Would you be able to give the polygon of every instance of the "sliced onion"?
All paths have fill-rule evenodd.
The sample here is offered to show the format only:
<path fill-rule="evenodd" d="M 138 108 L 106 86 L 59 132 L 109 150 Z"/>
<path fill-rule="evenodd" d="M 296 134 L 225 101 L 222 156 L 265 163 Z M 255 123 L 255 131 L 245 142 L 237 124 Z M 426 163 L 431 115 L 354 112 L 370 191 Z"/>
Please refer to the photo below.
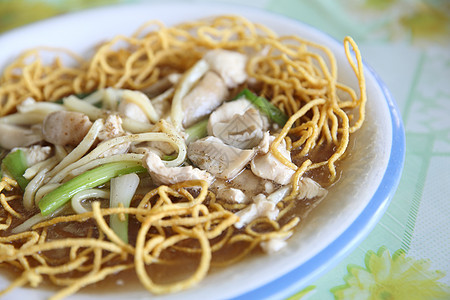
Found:
<path fill-rule="evenodd" d="M 71 200 L 71 204 L 72 208 L 76 213 L 80 214 L 91 211 L 91 209 L 89 209 L 83 205 L 82 206 L 82 201 L 86 199 L 99 198 L 107 199 L 111 197 L 109 191 L 107 191 L 99 189 L 88 189 L 80 192 L 74 195 Z"/>
<path fill-rule="evenodd" d="M 131 173 L 111 179 L 110 198 L 110 207 L 113 208 L 121 206 L 127 208 L 128 208 L 133 197 L 139 184 L 140 180 L 138 175 L 134 173 Z M 110 215 L 110 226 L 113 231 L 126 243 L 128 243 L 128 215 L 126 215 L 124 221 L 121 220 L 118 214 Z"/>

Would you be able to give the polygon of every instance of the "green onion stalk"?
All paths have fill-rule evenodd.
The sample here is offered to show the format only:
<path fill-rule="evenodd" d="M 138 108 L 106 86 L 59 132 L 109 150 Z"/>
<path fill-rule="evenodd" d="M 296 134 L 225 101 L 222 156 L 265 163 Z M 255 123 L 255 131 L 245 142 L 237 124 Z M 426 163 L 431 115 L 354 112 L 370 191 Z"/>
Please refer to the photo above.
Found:
<path fill-rule="evenodd" d="M 28 167 L 27 158 L 25 152 L 19 149 L 17 151 L 11 152 L 4 158 L 2 162 L 3 166 L 11 175 L 17 182 L 22 190 L 24 191 L 29 182 L 23 175 Z"/>
<path fill-rule="evenodd" d="M 235 98 L 235 100 L 244 97 L 248 100 L 254 105 L 264 114 L 269 117 L 272 121 L 280 125 L 280 126 L 284 126 L 289 118 L 286 114 L 266 99 L 258 96 L 249 90 L 244 88 Z"/>
<path fill-rule="evenodd" d="M 43 216 L 50 214 L 67 203 L 75 194 L 83 190 L 99 186 L 110 181 L 113 178 L 123 175 L 133 173 L 141 173 L 147 171 L 140 163 L 132 161 L 123 161 L 121 162 L 116 162 L 108 163 L 85 172 L 75 177 L 64 183 L 54 190 L 45 195 L 39 202 L 38 205 Z"/>

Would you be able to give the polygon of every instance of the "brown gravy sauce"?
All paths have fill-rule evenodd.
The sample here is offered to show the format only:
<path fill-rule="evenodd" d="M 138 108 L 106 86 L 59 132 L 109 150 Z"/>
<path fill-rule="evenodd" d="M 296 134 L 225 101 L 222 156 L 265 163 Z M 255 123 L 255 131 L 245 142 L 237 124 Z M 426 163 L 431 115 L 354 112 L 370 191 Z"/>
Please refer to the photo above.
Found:
<path fill-rule="evenodd" d="M 171 265 L 158 265 L 154 264 L 147 268 L 148 273 L 154 282 L 160 284 L 165 284 L 181 280 L 188 277 L 196 270 L 199 260 L 199 255 L 192 254 L 188 254 L 174 250 L 169 253 L 163 253 L 169 258 L 176 258 L 179 264 Z M 133 268 L 108 277 L 101 282 L 93 284 L 82 289 L 79 293 L 97 294 L 112 293 L 125 293 L 131 290 L 136 291 L 145 291 L 138 278 Z M 49 231 L 49 238 L 60 238 L 66 236 L 82 236 L 86 234 L 86 228 L 82 228 L 78 225 L 72 223 L 65 227 L 57 225 Z M 237 243 L 232 247 L 227 247 L 221 251 L 214 252 L 212 265 L 209 272 L 220 272 L 221 267 L 214 267 L 214 262 L 226 261 L 227 258 L 239 253 L 244 249 L 245 245 Z M 284 218 L 284 222 L 294 216 L 298 216 L 303 220 L 313 208 L 319 204 L 314 198 L 310 200 L 305 200 L 297 201 L 295 208 Z M 323 167 L 307 172 L 305 175 L 312 178 L 326 188 L 330 186 L 328 179 L 329 173 L 327 168 Z M 5 278 L 12 281 L 20 274 L 19 270 L 11 265 L 3 264 L 0 268 L 0 275 Z M 307 157 L 313 161 L 319 161 L 328 158 L 334 149 L 330 148 L 324 148 L 311 154 Z M 130 216 L 130 243 L 134 245 L 136 238 L 137 227 L 139 223 Z M 11 203 L 14 209 L 28 217 L 38 212 L 26 212 L 23 207 L 19 207 Z M 47 280 L 39 287 L 55 291 L 61 287 L 56 287 Z M 257 246 L 249 255 L 266 255 Z M 354 146 L 354 142 L 352 138 L 346 153 L 352 153 Z M 48 254 L 57 257 L 67 255 L 67 251 L 61 251 L 63 252 Z M 342 170 L 337 162 L 338 180 Z M 0 234 L 2 236 L 9 234 L 9 230 Z M 295 164 L 302 164 L 301 160 L 294 161 Z M 12 224 L 11 229 L 19 224 Z"/>

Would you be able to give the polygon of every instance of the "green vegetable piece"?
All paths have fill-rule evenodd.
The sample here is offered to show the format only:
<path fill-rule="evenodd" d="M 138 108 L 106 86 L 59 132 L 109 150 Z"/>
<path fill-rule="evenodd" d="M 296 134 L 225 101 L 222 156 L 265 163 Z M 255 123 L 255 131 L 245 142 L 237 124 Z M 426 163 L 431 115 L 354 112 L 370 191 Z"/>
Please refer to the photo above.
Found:
<path fill-rule="evenodd" d="M 23 177 L 23 175 L 28 167 L 26 155 L 24 151 L 18 149 L 17 151 L 11 152 L 4 158 L 2 162 L 4 167 L 12 176 L 17 182 L 22 190 L 24 191 L 29 181 Z"/>
<path fill-rule="evenodd" d="M 208 119 L 204 119 L 204 120 L 198 122 L 185 130 L 185 131 L 188 136 L 186 142 L 188 144 L 196 140 L 204 137 L 207 136 L 207 129 Z"/>
<path fill-rule="evenodd" d="M 284 114 L 281 110 L 271 103 L 266 99 L 258 96 L 249 90 L 244 88 L 235 98 L 235 100 L 244 97 L 248 100 L 254 105 L 263 113 L 269 117 L 272 121 L 280 125 L 280 126 L 284 126 L 289 118 L 286 114 Z"/>
<path fill-rule="evenodd" d="M 128 244 L 129 243 L 128 234 L 128 227 L 129 217 L 126 213 L 125 218 L 124 222 L 120 220 L 118 215 L 111 215 L 110 218 L 110 227 L 124 243 Z"/>
<path fill-rule="evenodd" d="M 119 204 L 126 208 L 130 207 L 130 204 L 132 200 L 140 181 L 139 176 L 133 173 L 131 173 L 111 179 L 110 194 L 110 207 L 119 207 Z M 129 243 L 128 238 L 128 214 L 125 214 L 125 220 L 121 220 L 118 214 L 114 214 L 110 216 L 110 227 L 118 236 L 125 243 Z"/>
<path fill-rule="evenodd" d="M 47 194 L 41 199 L 38 205 L 43 216 L 45 216 L 50 214 L 60 207 L 64 205 L 77 193 L 83 190 L 96 187 L 107 182 L 112 178 L 122 175 L 132 173 L 139 173 L 144 172 L 147 170 L 137 162 L 125 161 L 121 162 L 116 162 L 108 163 L 88 171 L 73 178 Z"/>
<path fill-rule="evenodd" d="M 80 99 L 83 99 L 92 94 L 97 90 L 94 90 L 94 91 L 82 93 L 74 94 L 73 95 Z M 64 104 L 63 103 L 64 98 L 60 98 L 56 100 L 55 99 L 54 103 L 60 104 Z M 98 107 L 99 108 L 101 108 L 101 104 L 98 104 L 98 103 L 94 105 Z"/>
<path fill-rule="evenodd" d="M 163 155 L 162 160 L 169 161 L 171 161 L 177 158 L 179 156 L 176 154 L 174 155 Z"/>

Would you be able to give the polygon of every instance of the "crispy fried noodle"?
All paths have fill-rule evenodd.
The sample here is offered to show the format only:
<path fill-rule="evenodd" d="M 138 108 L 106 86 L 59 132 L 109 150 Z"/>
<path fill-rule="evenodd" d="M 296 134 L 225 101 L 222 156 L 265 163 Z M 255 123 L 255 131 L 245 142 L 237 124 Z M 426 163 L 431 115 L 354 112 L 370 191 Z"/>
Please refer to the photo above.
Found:
<path fill-rule="evenodd" d="M 67 50 L 38 48 L 24 52 L 4 70 L 0 82 L 0 145 L 2 149 L 2 179 L 0 185 L 0 263 L 15 277 L 1 295 L 19 287 L 49 285 L 60 287 L 51 299 L 61 299 L 106 278 L 134 273 L 148 291 L 157 294 L 178 292 L 198 284 L 212 268 L 227 266 L 251 254 L 279 252 L 309 211 L 324 198 L 330 185 L 338 180 L 341 172 L 339 162 L 348 151 L 350 136 L 362 126 L 365 114 L 366 92 L 360 52 L 350 36 L 344 39 L 345 54 L 359 84 L 356 90 L 338 81 L 336 59 L 329 49 L 296 36 L 279 36 L 267 28 L 236 16 L 220 16 L 167 27 L 155 20 L 145 24 L 131 36 L 118 36 L 99 45 L 87 60 Z"/>

